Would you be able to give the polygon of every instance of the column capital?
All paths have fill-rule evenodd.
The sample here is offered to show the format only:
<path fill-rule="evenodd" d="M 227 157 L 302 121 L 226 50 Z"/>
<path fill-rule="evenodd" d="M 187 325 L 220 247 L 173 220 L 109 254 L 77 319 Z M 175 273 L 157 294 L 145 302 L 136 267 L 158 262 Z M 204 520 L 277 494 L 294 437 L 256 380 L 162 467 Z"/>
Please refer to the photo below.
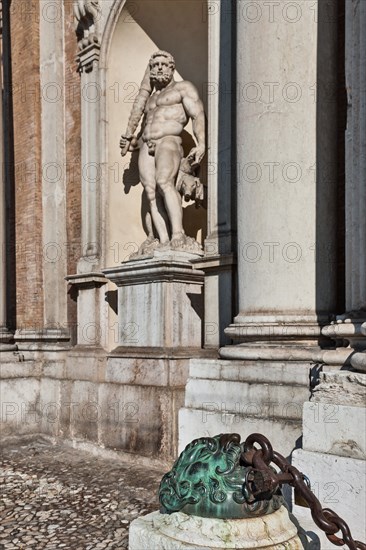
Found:
<path fill-rule="evenodd" d="M 100 54 L 100 45 L 97 43 L 92 43 L 78 53 L 76 57 L 76 60 L 78 64 L 78 72 L 82 73 L 83 72 L 90 73 L 94 69 L 98 67 L 99 58 Z"/>

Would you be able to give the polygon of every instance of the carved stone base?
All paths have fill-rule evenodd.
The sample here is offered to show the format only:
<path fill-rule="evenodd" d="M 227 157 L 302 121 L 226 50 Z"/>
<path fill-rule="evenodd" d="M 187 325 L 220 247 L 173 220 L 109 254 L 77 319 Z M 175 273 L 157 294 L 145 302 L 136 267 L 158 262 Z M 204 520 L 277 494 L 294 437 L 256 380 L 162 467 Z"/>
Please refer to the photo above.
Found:
<path fill-rule="evenodd" d="M 366 330 L 365 311 L 357 311 L 338 316 L 336 320 L 322 329 L 322 334 L 335 340 L 336 344 L 344 347 L 337 347 L 337 351 L 339 358 L 337 365 L 340 367 L 351 367 L 357 371 L 366 372 Z M 325 364 L 330 364 L 326 359 Z"/>
<path fill-rule="evenodd" d="M 33 329 L 16 329 L 14 337 L 18 351 L 22 351 L 63 351 L 69 349 L 70 345 L 70 335 L 68 329 L 63 327 L 55 328 L 44 327 L 44 328 L 32 330 Z"/>
<path fill-rule="evenodd" d="M 178 348 L 185 347 L 200 348 L 202 339 L 203 279 L 203 272 L 193 268 L 191 260 L 198 257 L 192 253 L 171 251 L 163 252 L 155 250 L 152 256 L 126 262 L 120 266 L 103 270 L 104 275 L 118 286 L 118 304 L 119 346 L 165 348 Z"/>
<path fill-rule="evenodd" d="M 287 510 L 283 507 L 277 511 L 264 517 L 236 520 L 228 520 L 205 518 L 187 515 L 179 512 L 168 515 L 163 515 L 158 512 L 154 512 L 143 517 L 138 518 L 131 523 L 129 534 L 129 550 L 149 550 L 153 549 L 166 550 L 196 550 L 200 548 L 205 550 L 216 549 L 256 549 L 265 548 L 269 550 L 303 550 L 303 546 L 297 534 L 297 529 L 290 519 Z"/>
<path fill-rule="evenodd" d="M 162 254 L 185 252 L 203 257 L 203 250 L 201 245 L 194 239 L 186 235 L 182 235 L 180 239 L 173 240 L 166 244 L 161 244 L 157 238 L 147 238 L 140 246 L 138 251 L 130 256 L 131 261 L 145 256 L 149 257 L 153 256 L 155 251 Z"/>

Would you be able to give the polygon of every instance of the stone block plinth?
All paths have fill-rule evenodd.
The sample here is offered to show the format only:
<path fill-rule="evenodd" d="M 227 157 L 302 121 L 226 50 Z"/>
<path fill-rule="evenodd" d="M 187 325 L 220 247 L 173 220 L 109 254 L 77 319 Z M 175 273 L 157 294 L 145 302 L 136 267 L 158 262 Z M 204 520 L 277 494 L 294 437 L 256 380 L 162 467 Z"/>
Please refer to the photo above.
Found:
<path fill-rule="evenodd" d="M 304 450 L 350 458 L 366 460 L 366 417 L 365 408 L 358 406 L 352 406 L 330 403 L 324 403 L 316 401 L 312 401 L 304 403 L 303 416 L 303 446 Z"/>
<path fill-rule="evenodd" d="M 109 281 L 99 272 L 91 272 L 72 275 L 68 276 L 66 279 L 71 286 L 77 291 L 77 344 L 80 346 L 100 348 L 106 345 L 106 336 L 103 329 L 105 325 L 104 321 L 106 316 L 105 310 L 106 308 L 104 285 Z"/>
<path fill-rule="evenodd" d="M 232 432 L 240 433 L 243 439 L 254 432 L 262 433 L 269 438 L 274 447 L 282 450 L 283 454 L 290 455 L 302 433 L 301 424 L 303 403 L 310 398 L 309 382 L 310 366 L 295 362 L 235 361 L 199 358 L 191 360 L 185 395 L 185 407 L 179 411 L 179 449 L 183 450 L 190 441 L 203 435 L 213 436 L 219 433 Z"/>
<path fill-rule="evenodd" d="M 158 348 L 179 348 L 183 347 L 200 348 L 202 342 L 203 288 L 203 272 L 193 268 L 190 260 L 197 258 L 194 254 L 182 252 L 163 252 L 155 251 L 152 256 L 126 262 L 120 266 L 103 270 L 107 278 L 118 286 L 118 322 L 119 346 Z"/>
<path fill-rule="evenodd" d="M 299 449 L 293 452 L 293 465 L 306 475 L 310 481 L 312 490 L 324 508 L 331 508 L 347 523 L 355 540 L 365 541 L 366 532 L 366 501 L 365 496 L 366 466 L 365 461 L 321 452 L 315 452 Z M 310 535 L 316 534 L 320 539 L 326 543 L 324 535 L 320 529 L 316 527 L 309 514 L 309 510 L 298 504 L 295 497 L 293 509 L 293 514 Z M 331 546 L 329 541 L 327 546 L 320 546 L 329 550 Z"/>
<path fill-rule="evenodd" d="M 221 550 L 226 549 L 255 549 L 265 548 L 269 550 L 304 549 L 297 535 L 297 529 L 290 519 L 287 510 L 283 507 L 277 511 L 271 514 L 257 518 L 234 520 L 227 520 L 190 516 L 181 512 L 165 515 L 155 512 L 136 519 L 131 524 L 129 534 L 129 550 L 196 550 L 200 548 L 207 550 L 216 548 Z"/>

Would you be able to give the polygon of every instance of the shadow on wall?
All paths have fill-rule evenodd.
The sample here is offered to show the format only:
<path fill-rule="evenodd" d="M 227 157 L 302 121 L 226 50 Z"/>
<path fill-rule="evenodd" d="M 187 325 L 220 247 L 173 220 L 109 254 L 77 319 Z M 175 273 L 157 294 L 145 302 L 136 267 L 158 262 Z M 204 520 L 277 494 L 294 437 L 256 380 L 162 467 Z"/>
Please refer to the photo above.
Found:
<path fill-rule="evenodd" d="M 206 2 L 202 1 L 162 0 L 127 1 L 126 8 L 132 17 L 158 47 L 171 53 L 175 57 L 176 67 L 183 79 L 193 82 L 197 87 L 206 107 L 206 91 L 202 88 L 207 86 L 207 70 L 208 62 L 207 45 L 208 41 L 207 10 Z"/>

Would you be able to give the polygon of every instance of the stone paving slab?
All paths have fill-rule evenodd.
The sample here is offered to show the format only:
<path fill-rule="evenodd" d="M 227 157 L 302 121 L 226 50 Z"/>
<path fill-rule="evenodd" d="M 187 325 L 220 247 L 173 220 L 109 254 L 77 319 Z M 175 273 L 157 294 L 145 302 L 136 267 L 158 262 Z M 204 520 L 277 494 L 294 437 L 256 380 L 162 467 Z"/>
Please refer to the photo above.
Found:
<path fill-rule="evenodd" d="M 138 516 L 158 509 L 157 491 L 163 472 L 120 461 L 95 457 L 82 451 L 59 445 L 53 445 L 41 439 L 26 444 L 14 443 L 4 446 L 1 453 L 0 476 L 0 550 L 57 549 L 87 550 L 128 548 L 128 529 L 130 522 Z"/>

